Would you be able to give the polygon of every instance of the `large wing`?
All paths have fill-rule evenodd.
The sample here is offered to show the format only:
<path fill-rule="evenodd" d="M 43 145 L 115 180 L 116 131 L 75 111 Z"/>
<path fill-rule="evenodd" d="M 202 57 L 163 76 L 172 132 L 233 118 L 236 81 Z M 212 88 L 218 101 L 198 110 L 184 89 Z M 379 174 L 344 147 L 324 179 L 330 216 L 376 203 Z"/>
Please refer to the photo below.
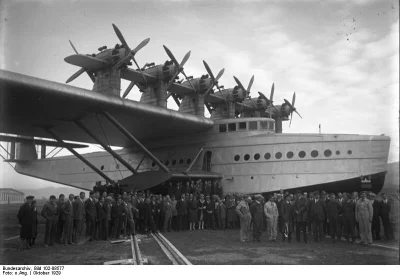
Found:
<path fill-rule="evenodd" d="M 6 71 L 0 69 L 0 132 L 13 134 L 49 138 L 53 138 L 44 128 L 52 127 L 52 131 L 64 140 L 91 143 L 96 143 L 86 133 L 75 124 L 73 120 L 79 119 L 98 137 L 104 142 L 114 146 L 129 146 L 133 144 L 107 120 L 102 115 L 96 116 L 98 112 L 107 111 L 133 135 L 141 141 L 149 141 L 156 138 L 178 136 L 187 133 L 197 133 L 213 127 L 213 120 L 188 114 L 183 114 L 175 111 L 96 92 L 67 85 Z"/>

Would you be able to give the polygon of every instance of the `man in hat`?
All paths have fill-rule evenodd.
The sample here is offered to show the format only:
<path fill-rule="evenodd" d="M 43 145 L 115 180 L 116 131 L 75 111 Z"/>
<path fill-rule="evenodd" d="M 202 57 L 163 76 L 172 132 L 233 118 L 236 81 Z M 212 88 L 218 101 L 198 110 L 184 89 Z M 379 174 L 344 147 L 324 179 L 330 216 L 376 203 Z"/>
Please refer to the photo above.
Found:
<path fill-rule="evenodd" d="M 381 194 L 382 200 L 380 208 L 380 214 L 382 221 L 384 229 L 384 232 L 386 240 L 390 240 L 394 238 L 392 226 L 391 226 L 390 222 L 391 204 L 390 204 L 386 194 L 384 193 Z"/>
<path fill-rule="evenodd" d="M 356 220 L 359 224 L 359 228 L 361 240 L 361 244 L 370 245 L 372 242 L 371 225 L 373 217 L 373 208 L 371 203 L 367 198 L 367 193 L 364 191 L 360 193 L 361 198 L 356 204 Z"/>
<path fill-rule="evenodd" d="M 111 215 L 113 224 L 112 237 L 113 239 L 117 239 L 120 238 L 121 233 L 122 221 L 122 217 L 124 213 L 125 209 L 124 205 L 122 203 L 122 199 L 121 195 L 117 195 L 117 199 L 115 203 L 112 206 L 111 211 Z"/>
<path fill-rule="evenodd" d="M 46 221 L 45 228 L 44 247 L 53 246 L 55 240 L 57 224 L 59 214 L 59 210 L 57 205 L 55 201 L 56 197 L 53 195 L 51 195 L 49 201 L 50 202 L 46 202 L 42 209 L 41 214 L 45 219 Z"/>
<path fill-rule="evenodd" d="M 296 238 L 297 242 L 300 242 L 300 231 L 303 231 L 303 238 L 305 243 L 307 243 L 306 223 L 307 219 L 307 204 L 306 199 L 304 199 L 301 195 L 301 191 L 297 189 L 296 194 L 296 198 L 293 207 L 294 215 L 294 219 L 296 226 Z"/>
<path fill-rule="evenodd" d="M 24 249 L 25 248 L 30 248 L 28 241 L 29 239 L 33 238 L 32 236 L 35 217 L 34 217 L 36 213 L 33 210 L 32 206 L 32 202 L 34 198 L 33 196 L 27 196 L 26 198 L 26 202 L 21 206 L 17 215 L 20 226 L 21 224 L 20 233 L 20 250 Z"/>
<path fill-rule="evenodd" d="M 243 196 L 242 200 L 239 203 L 236 207 L 236 212 L 240 219 L 240 228 L 241 226 L 240 233 L 240 241 L 243 242 L 249 242 L 249 236 L 250 228 L 251 216 L 249 204 L 251 203 L 251 197 L 247 196 Z"/>
<path fill-rule="evenodd" d="M 228 193 L 227 198 L 226 206 L 227 210 L 227 228 L 229 229 L 233 229 L 235 228 L 234 221 L 235 223 L 236 211 L 236 203 L 234 197 L 231 197 Z"/>
<path fill-rule="evenodd" d="M 375 199 L 376 195 L 374 193 L 370 192 L 368 195 L 368 198 L 371 202 L 373 209 L 373 217 L 371 225 L 371 231 L 373 240 L 380 240 L 380 219 L 379 219 L 381 207 L 381 202 L 376 201 Z"/>
<path fill-rule="evenodd" d="M 65 220 L 64 227 L 63 231 L 62 244 L 66 245 L 68 244 L 72 244 L 72 240 L 73 220 L 74 216 L 73 209 L 73 205 L 74 195 L 70 194 L 67 201 L 65 202 L 64 206 Z"/>
<path fill-rule="evenodd" d="M 311 220 L 313 228 L 314 236 L 314 242 L 318 242 L 318 243 L 322 242 L 323 236 L 323 227 L 326 216 L 326 206 L 324 201 L 320 200 L 320 196 L 319 192 L 315 192 L 314 195 L 314 199 L 311 205 Z"/>
<path fill-rule="evenodd" d="M 210 199 L 210 195 L 206 196 L 206 226 L 208 230 L 212 229 L 215 230 L 215 203 L 211 200 Z"/>
<path fill-rule="evenodd" d="M 262 197 L 259 193 L 255 197 L 255 199 L 251 205 L 250 204 L 250 209 L 251 215 L 253 219 L 253 241 L 261 242 L 260 237 L 262 233 L 263 221 L 263 207 L 261 203 Z"/>

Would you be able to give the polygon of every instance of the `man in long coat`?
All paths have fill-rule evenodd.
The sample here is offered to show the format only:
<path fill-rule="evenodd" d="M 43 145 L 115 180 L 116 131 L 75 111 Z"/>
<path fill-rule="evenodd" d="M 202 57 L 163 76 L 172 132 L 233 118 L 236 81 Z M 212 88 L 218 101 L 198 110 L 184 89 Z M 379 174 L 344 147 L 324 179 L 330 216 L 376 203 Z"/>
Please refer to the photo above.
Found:
<path fill-rule="evenodd" d="M 29 244 L 27 241 L 32 238 L 33 229 L 34 223 L 34 215 L 36 214 L 33 210 L 32 206 L 32 202 L 34 198 L 33 196 L 27 196 L 26 198 L 26 202 L 21 206 L 17 215 L 20 226 L 21 224 L 20 235 L 20 250 L 24 249 L 25 248 L 30 248 Z"/>
<path fill-rule="evenodd" d="M 290 244 L 291 240 L 293 229 L 294 220 L 293 219 L 293 207 L 291 202 L 293 197 L 289 194 L 287 194 L 281 206 L 282 210 L 281 212 L 282 220 L 282 241 L 285 241 L 286 236 L 287 237 Z"/>
<path fill-rule="evenodd" d="M 85 207 L 84 202 L 85 196 L 85 192 L 80 192 L 79 198 L 73 202 L 74 217 L 73 230 L 73 242 L 78 243 L 80 242 L 80 238 L 83 230 L 85 215 Z"/>
<path fill-rule="evenodd" d="M 347 241 L 350 242 L 354 243 L 357 235 L 356 236 L 355 227 L 355 205 L 356 205 L 351 198 L 351 195 L 349 195 L 345 193 L 346 194 L 343 194 L 344 199 L 342 205 L 343 228 L 343 234 Z"/>
<path fill-rule="evenodd" d="M 44 243 L 44 247 L 52 246 L 54 244 L 56 233 L 57 223 L 59 215 L 59 209 L 55 201 L 56 197 L 52 195 L 51 194 L 49 202 L 46 202 L 42 209 L 41 214 L 45 219 L 46 220 L 45 231 Z"/>
<path fill-rule="evenodd" d="M 319 192 L 315 192 L 314 195 L 314 199 L 311 205 L 311 221 L 313 226 L 314 238 L 314 242 L 321 242 L 323 237 L 323 229 L 324 223 L 326 216 L 326 208 L 324 200 L 320 200 L 320 196 Z"/>
<path fill-rule="evenodd" d="M 261 242 L 260 237 L 262 233 L 263 221 L 263 207 L 261 203 L 262 198 L 263 197 L 259 194 L 255 196 L 255 199 L 251 205 L 250 204 L 250 209 L 251 215 L 253 219 L 253 241 Z"/>
<path fill-rule="evenodd" d="M 249 233 L 250 229 L 251 215 L 249 205 L 250 201 L 251 203 L 251 198 L 248 196 L 244 197 L 243 198 L 236 207 L 236 212 L 240 219 L 240 228 L 241 226 L 240 233 L 240 238 L 241 242 L 249 242 Z"/>
<path fill-rule="evenodd" d="M 300 231 L 303 231 L 303 238 L 305 243 L 307 243 L 306 223 L 307 221 L 307 200 L 301 195 L 301 191 L 297 190 L 299 191 L 296 191 L 296 200 L 295 200 L 293 208 L 294 212 L 294 220 L 296 224 L 296 238 L 297 242 L 300 242 Z"/>
<path fill-rule="evenodd" d="M 277 228 L 279 214 L 278 211 L 277 206 L 272 195 L 268 195 L 268 201 L 264 206 L 264 212 L 267 219 L 267 232 L 269 236 L 269 240 L 272 241 L 276 241 L 277 235 Z"/>
<path fill-rule="evenodd" d="M 336 242 L 336 238 L 340 239 L 340 226 L 339 215 L 341 214 L 342 210 L 340 203 L 338 202 L 337 201 L 334 194 L 331 194 L 330 199 L 326 207 L 327 218 L 329 223 L 330 229 L 330 234 L 332 242 Z"/>
<path fill-rule="evenodd" d="M 65 204 L 64 211 L 65 215 L 65 219 L 63 231 L 62 241 L 63 245 L 72 244 L 72 240 L 73 220 L 74 216 L 73 209 L 73 203 L 74 195 L 70 193 L 68 200 L 63 204 Z"/>

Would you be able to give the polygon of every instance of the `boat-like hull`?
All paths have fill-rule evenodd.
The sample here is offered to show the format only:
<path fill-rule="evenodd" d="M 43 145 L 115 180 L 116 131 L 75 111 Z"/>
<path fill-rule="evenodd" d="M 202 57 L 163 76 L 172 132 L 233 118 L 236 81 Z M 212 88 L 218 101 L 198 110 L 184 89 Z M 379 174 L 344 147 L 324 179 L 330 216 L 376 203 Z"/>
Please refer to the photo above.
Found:
<path fill-rule="evenodd" d="M 233 133 L 205 135 L 201 137 L 182 137 L 176 140 L 158 141 L 147 144 L 150 151 L 158 158 L 173 172 L 184 172 L 202 147 L 202 152 L 192 167 L 193 171 L 209 171 L 221 175 L 221 182 L 224 193 L 244 193 L 248 194 L 265 193 L 275 191 L 300 189 L 309 191 L 317 189 L 329 192 L 349 192 L 362 189 L 379 192 L 383 186 L 390 143 L 390 138 L 386 136 L 354 135 L 346 134 L 279 134 L 256 131 L 243 133 Z M 88 190 L 92 188 L 95 181 L 104 180 L 74 156 L 66 156 L 57 158 L 37 160 L 25 163 L 17 164 L 16 171 L 23 174 Z M 97 152 L 83 155 L 87 160 L 100 169 L 112 179 L 117 180 L 130 176 L 131 172 L 115 161 L 111 156 L 104 152 Z M 134 167 L 140 163 L 140 172 L 157 171 L 157 166 L 147 157 L 142 160 L 144 154 L 137 149 L 124 149 L 117 152 Z"/>

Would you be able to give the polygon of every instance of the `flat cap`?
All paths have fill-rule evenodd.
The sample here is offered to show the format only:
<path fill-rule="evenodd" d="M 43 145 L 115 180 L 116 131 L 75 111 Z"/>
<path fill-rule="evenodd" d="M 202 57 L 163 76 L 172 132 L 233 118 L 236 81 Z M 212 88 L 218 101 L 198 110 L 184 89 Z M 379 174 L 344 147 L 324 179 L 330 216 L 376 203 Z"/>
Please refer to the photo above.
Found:
<path fill-rule="evenodd" d="M 34 199 L 34 196 L 30 196 L 32 195 L 26 197 L 27 200 L 32 199 Z"/>

